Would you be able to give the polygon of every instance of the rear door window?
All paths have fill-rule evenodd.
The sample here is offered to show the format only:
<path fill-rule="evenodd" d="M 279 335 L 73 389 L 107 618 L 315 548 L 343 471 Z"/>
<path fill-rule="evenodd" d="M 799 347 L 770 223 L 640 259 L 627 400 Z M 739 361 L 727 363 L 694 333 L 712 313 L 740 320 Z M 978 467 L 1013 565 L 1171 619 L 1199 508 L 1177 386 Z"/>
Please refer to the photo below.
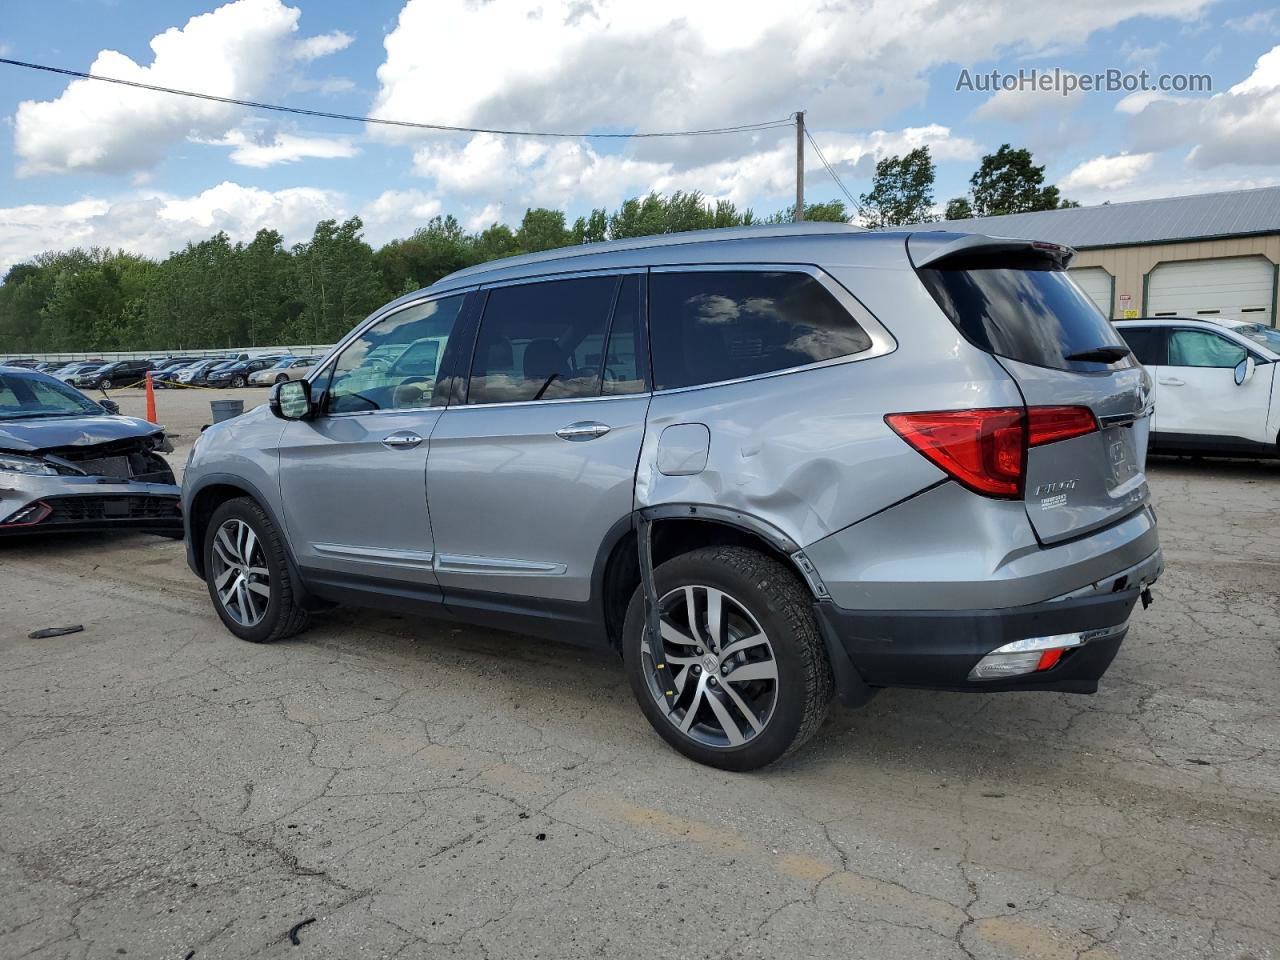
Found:
<path fill-rule="evenodd" d="M 916 271 L 935 301 L 967 340 L 985 351 L 1017 361 L 1049 368 L 1087 372 L 1115 369 L 1134 362 L 1128 358 L 1117 365 L 1094 361 L 1070 360 L 1071 356 L 1102 347 L 1123 346 L 1123 341 L 1092 300 L 1063 270 L 977 266 L 958 260 L 939 268 L 923 268 Z"/>
<path fill-rule="evenodd" d="M 1165 331 L 1157 327 L 1134 328 L 1127 327 L 1119 329 L 1120 334 L 1132 351 L 1138 362 L 1146 366 L 1158 366 L 1167 364 L 1167 355 Z"/>
<path fill-rule="evenodd" d="M 869 336 L 829 290 L 810 274 L 799 272 L 754 270 L 724 271 L 652 272 L 649 283 L 650 334 L 655 389 L 668 389 L 734 380 L 778 371 L 866 351 L 872 344 Z"/>
<path fill-rule="evenodd" d="M 521 402 L 594 396 L 600 394 L 608 323 L 622 278 L 616 274 L 527 283 L 498 287 L 489 290 L 474 352 L 467 400 L 469 404 Z"/>

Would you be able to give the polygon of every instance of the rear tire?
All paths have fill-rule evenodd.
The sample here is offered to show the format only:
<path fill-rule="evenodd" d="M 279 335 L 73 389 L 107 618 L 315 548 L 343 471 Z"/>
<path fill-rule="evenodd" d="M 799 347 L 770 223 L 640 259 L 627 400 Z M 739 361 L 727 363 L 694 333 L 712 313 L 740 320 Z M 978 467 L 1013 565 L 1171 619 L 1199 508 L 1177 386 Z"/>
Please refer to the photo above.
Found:
<path fill-rule="evenodd" d="M 297 588 L 290 575 L 285 548 L 279 532 L 268 516 L 253 499 L 245 497 L 226 501 L 214 511 L 206 528 L 203 548 L 205 579 L 215 609 L 227 629 L 241 639 L 257 643 L 271 642 L 293 636 L 306 628 L 310 614 L 297 603 Z"/>
<path fill-rule="evenodd" d="M 660 669 L 646 641 L 644 602 L 640 589 L 634 593 L 625 618 L 622 642 L 626 673 L 639 706 L 655 730 L 679 752 L 696 761 L 725 770 L 748 771 L 762 767 L 799 748 L 822 726 L 835 690 L 832 673 L 812 608 L 812 596 L 795 574 L 780 562 L 758 551 L 736 546 L 701 548 L 663 563 L 653 571 L 664 625 Z M 722 624 L 718 638 L 710 627 L 716 620 Z M 712 596 L 721 612 L 712 619 Z M 694 614 L 690 616 L 688 598 L 693 597 Z M 750 678 L 734 682 L 734 673 Z M 674 698 L 666 691 L 680 687 Z"/>

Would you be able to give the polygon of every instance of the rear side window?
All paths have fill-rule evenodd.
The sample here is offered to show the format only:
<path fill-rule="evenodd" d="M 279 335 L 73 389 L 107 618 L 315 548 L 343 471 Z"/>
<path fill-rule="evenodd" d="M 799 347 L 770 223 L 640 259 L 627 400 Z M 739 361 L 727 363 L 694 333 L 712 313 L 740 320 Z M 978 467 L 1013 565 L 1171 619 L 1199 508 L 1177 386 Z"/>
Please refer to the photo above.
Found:
<path fill-rule="evenodd" d="M 967 340 L 985 351 L 1017 361 L 1050 368 L 1086 372 L 1116 369 L 1118 365 L 1067 358 L 1101 347 L 1124 345 L 1119 335 L 1090 298 L 1060 269 L 967 268 L 960 262 L 953 266 L 919 269 L 917 273 L 937 303 Z M 1128 357 L 1119 366 L 1133 363 Z"/>
<path fill-rule="evenodd" d="M 871 347 L 870 337 L 822 284 L 806 273 L 776 271 L 693 271 L 652 273 L 649 285 L 650 336 L 655 389 L 668 389 L 740 379 L 858 353 Z"/>
<path fill-rule="evenodd" d="M 608 323 L 621 279 L 615 275 L 538 282 L 494 288 L 488 293 L 472 363 L 468 403 L 479 404 L 593 396 L 600 392 Z"/>
<path fill-rule="evenodd" d="M 1167 361 L 1167 355 L 1164 329 L 1151 327 L 1145 328 L 1124 328 L 1119 330 L 1122 337 L 1132 351 L 1138 362 L 1146 366 L 1165 365 Z"/>

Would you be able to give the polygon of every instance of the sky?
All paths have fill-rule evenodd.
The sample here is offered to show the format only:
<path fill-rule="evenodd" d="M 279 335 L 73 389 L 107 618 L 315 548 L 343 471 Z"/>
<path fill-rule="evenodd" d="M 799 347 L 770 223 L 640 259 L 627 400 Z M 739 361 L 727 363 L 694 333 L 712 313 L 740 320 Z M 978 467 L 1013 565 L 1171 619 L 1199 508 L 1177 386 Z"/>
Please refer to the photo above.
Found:
<path fill-rule="evenodd" d="M 170 0 L 8 0 L 0 26 L 0 56 L 222 96 L 328 111 L 449 125 L 591 133 L 700 129 L 781 119 L 803 109 L 815 142 L 854 198 L 868 189 L 876 160 L 927 144 L 937 164 L 936 202 L 963 194 L 982 155 L 1006 143 L 1027 147 L 1066 196 L 1084 205 L 1280 184 L 1280 8 L 1244 0 L 1086 0 L 1052 6 L 1017 0 L 696 0 L 234 0 L 225 3 Z M 373 244 L 410 234 L 436 214 L 453 213 L 468 229 L 518 221 L 530 205 L 563 209 L 569 218 L 654 190 L 693 190 L 766 215 L 792 204 L 796 144 L 792 129 L 673 139 L 534 138 L 427 132 L 273 113 L 0 66 L 0 271 L 45 250 L 102 244 L 157 257 L 221 230 L 246 241 L 261 227 L 277 228 L 290 244 L 308 239 L 317 220 L 359 215 Z M 1082 77 L 1104 72 L 1209 75 L 1211 91 L 991 90 L 984 75 L 1034 70 Z M 845 197 L 808 147 L 805 197 L 811 202 Z"/>

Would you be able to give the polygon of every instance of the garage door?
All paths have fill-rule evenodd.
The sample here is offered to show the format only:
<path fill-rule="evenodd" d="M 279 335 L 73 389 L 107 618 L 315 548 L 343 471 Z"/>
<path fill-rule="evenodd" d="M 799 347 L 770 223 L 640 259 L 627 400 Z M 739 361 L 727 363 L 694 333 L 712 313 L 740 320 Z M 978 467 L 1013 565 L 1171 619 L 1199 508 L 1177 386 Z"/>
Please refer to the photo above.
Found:
<path fill-rule="evenodd" d="M 1082 267 L 1069 270 L 1069 274 L 1075 281 L 1091 298 L 1106 317 L 1111 318 L 1112 302 L 1112 290 L 1113 278 L 1103 267 Z"/>
<path fill-rule="evenodd" d="M 1147 300 L 1147 316 L 1221 317 L 1273 324 L 1272 310 L 1275 267 L 1266 257 L 1257 256 L 1170 262 L 1159 264 L 1150 272 Z"/>

